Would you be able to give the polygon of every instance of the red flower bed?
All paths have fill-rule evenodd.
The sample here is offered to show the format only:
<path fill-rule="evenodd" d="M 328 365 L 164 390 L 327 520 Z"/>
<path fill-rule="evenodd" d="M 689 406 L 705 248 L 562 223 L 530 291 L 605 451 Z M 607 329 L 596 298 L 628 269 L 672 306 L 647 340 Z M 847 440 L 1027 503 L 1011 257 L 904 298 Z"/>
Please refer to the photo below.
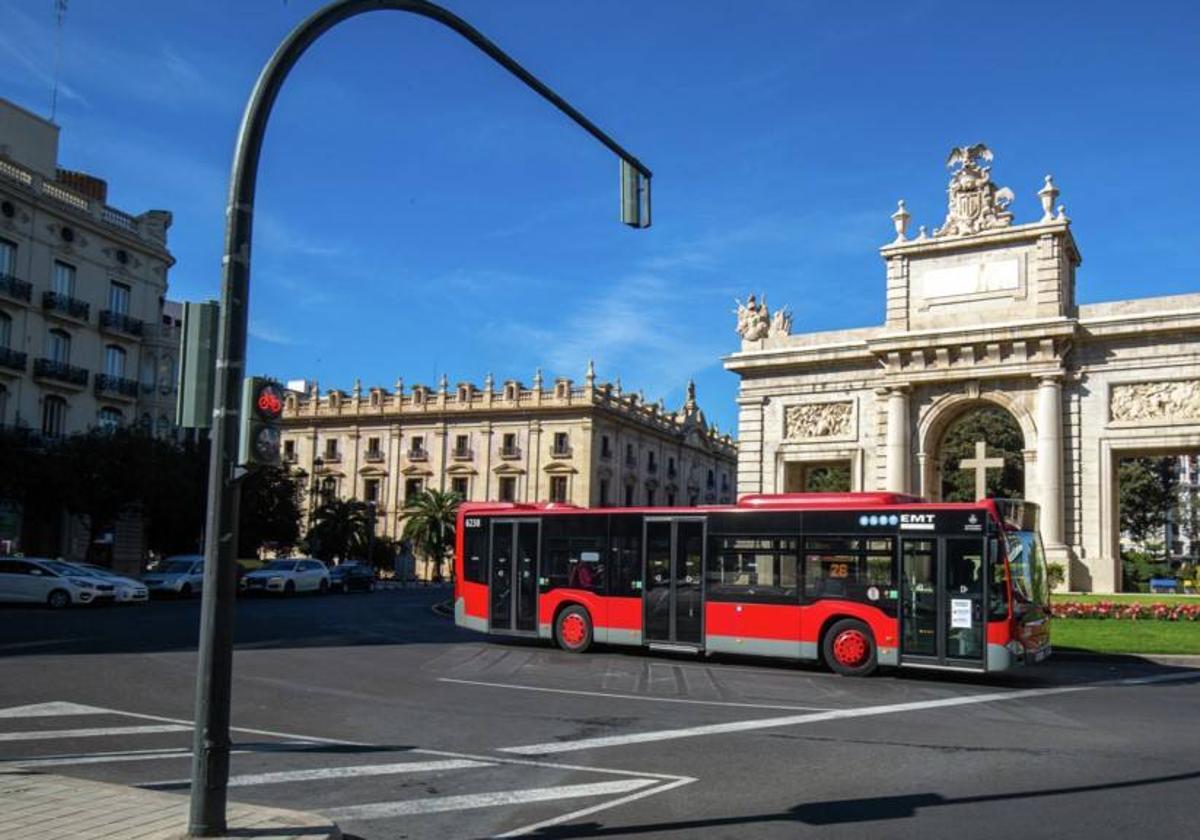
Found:
<path fill-rule="evenodd" d="M 1127 620 L 1200 621 L 1200 602 L 1193 604 L 1176 604 L 1154 603 L 1150 604 L 1101 601 L 1097 602 L 1060 602 L 1052 604 L 1052 613 L 1055 617 Z"/>

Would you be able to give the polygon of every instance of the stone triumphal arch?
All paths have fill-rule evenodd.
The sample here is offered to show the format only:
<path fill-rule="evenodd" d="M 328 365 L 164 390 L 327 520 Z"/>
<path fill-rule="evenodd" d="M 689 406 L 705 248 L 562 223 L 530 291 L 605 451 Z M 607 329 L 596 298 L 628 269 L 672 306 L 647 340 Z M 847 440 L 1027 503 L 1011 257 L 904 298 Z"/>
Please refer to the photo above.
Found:
<path fill-rule="evenodd" d="M 765 300 L 748 299 L 737 312 L 741 349 L 725 358 L 725 366 L 740 375 L 738 493 L 796 491 L 808 465 L 839 465 L 852 489 L 887 489 L 940 498 L 939 451 L 948 427 L 965 412 L 984 405 L 1002 408 L 1021 429 L 1024 496 L 1042 505 L 1042 531 L 1050 559 L 1063 563 L 1070 588 L 1109 592 L 1121 583 L 1116 472 L 1119 460 L 1126 455 L 1200 449 L 1200 293 L 1077 305 L 1074 282 L 1082 258 L 1050 175 L 1036 193 L 1042 214 L 1034 221 L 1017 224 L 1011 208 L 1015 193 L 991 181 L 991 151 L 979 144 L 951 151 L 947 217 L 940 227 L 912 235 L 903 201 L 892 216 L 896 239 L 879 249 L 886 267 L 886 316 L 881 326 L 792 335 L 790 312 L 769 313 Z M 993 470 L 996 458 L 986 442 L 959 463 L 961 469 Z"/>

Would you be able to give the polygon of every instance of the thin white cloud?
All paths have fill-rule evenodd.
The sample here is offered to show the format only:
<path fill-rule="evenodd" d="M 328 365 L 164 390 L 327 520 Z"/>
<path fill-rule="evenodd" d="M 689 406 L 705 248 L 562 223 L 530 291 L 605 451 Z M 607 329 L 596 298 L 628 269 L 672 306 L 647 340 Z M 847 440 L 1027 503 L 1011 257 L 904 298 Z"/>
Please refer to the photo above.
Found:
<path fill-rule="evenodd" d="M 298 344 L 297 340 L 292 336 L 275 327 L 256 321 L 251 321 L 248 331 L 250 338 L 276 345 L 291 346 Z"/>
<path fill-rule="evenodd" d="M 657 383 L 657 388 L 679 388 L 696 372 L 712 365 L 728 343 L 719 335 L 697 335 L 693 308 L 714 306 L 711 292 L 703 290 L 703 303 L 698 299 L 700 290 L 693 290 L 693 295 L 680 294 L 677 287 L 658 274 L 643 272 L 622 279 L 598 297 L 586 294 L 577 303 L 573 312 L 547 328 L 548 313 L 540 311 L 538 321 L 493 326 L 487 330 L 499 340 L 498 351 L 520 346 L 531 358 L 527 361 L 545 363 L 549 369 L 581 378 L 589 360 L 594 360 L 602 380 L 621 375 L 628 386 L 636 382 Z"/>

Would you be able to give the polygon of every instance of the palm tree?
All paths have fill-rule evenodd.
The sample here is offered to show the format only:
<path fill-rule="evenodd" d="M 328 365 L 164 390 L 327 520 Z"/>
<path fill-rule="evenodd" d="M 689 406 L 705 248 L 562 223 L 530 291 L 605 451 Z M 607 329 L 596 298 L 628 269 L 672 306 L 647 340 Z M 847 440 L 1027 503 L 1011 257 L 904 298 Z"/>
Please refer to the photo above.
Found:
<path fill-rule="evenodd" d="M 442 581 L 442 565 L 454 547 L 456 516 L 461 498 L 457 493 L 426 490 L 406 499 L 402 514 L 405 519 L 403 534 L 404 538 L 411 540 L 415 548 L 434 563 L 434 582 Z"/>
<path fill-rule="evenodd" d="M 312 524 L 307 539 L 309 550 L 322 559 L 337 557 L 343 560 L 351 556 L 364 554 L 369 540 L 369 530 L 371 526 L 371 516 L 366 503 L 353 499 L 329 498 L 315 511 Z"/>

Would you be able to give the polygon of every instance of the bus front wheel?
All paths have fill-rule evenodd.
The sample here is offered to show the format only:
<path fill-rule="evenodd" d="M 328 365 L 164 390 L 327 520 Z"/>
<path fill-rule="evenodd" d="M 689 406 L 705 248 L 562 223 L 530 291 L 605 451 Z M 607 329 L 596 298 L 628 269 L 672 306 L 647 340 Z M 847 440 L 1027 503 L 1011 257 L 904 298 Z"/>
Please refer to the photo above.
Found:
<path fill-rule="evenodd" d="M 823 641 L 823 657 L 828 666 L 837 673 L 844 676 L 868 676 L 877 669 L 877 651 L 873 635 L 868 627 L 863 622 L 853 619 L 843 619 L 834 623 L 825 634 Z"/>
<path fill-rule="evenodd" d="M 583 653 L 590 647 L 593 637 L 592 624 L 587 610 L 577 605 L 568 607 L 559 614 L 556 624 L 556 636 L 559 644 L 564 650 L 574 653 Z"/>

